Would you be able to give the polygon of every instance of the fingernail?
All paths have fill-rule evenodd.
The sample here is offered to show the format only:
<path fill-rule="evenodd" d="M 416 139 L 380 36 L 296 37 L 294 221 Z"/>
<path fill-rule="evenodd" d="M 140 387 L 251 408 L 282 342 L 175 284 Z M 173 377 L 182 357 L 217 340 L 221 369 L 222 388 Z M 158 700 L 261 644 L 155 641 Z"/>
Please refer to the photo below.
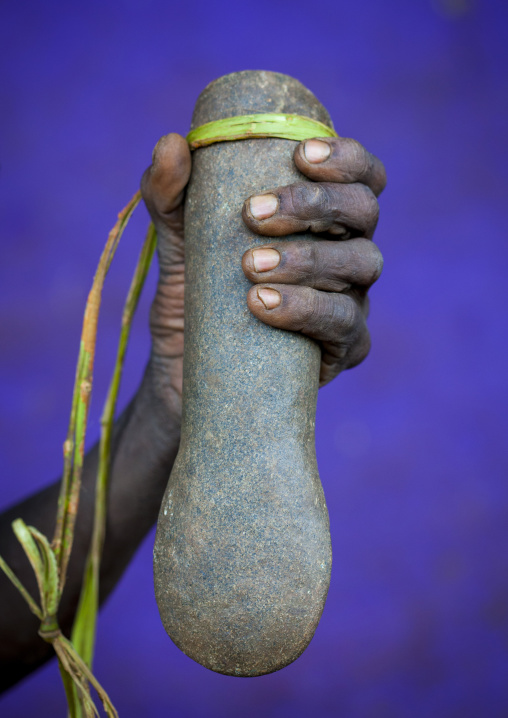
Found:
<path fill-rule="evenodd" d="M 270 310 L 280 305 L 281 301 L 281 296 L 279 292 L 273 289 L 267 288 L 258 288 L 257 292 L 259 298 L 262 302 L 267 310 Z"/>
<path fill-rule="evenodd" d="M 331 148 L 329 144 L 323 141 L 311 139 L 307 141 L 304 146 L 304 151 L 307 161 L 314 163 L 319 163 L 324 161 L 330 156 Z"/>
<path fill-rule="evenodd" d="M 263 272 L 271 270 L 277 267 L 281 258 L 278 251 L 270 248 L 253 249 L 252 253 L 254 266 L 256 272 Z"/>
<path fill-rule="evenodd" d="M 272 216 L 278 208 L 278 200 L 276 196 L 272 194 L 267 194 L 263 195 L 254 196 L 250 198 L 250 212 L 255 219 L 261 220 Z"/>

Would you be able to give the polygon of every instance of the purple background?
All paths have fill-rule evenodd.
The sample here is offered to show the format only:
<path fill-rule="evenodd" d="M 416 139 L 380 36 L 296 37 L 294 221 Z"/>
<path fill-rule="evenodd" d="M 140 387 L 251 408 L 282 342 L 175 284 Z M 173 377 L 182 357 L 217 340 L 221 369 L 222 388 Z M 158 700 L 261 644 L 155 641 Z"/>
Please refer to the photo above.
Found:
<path fill-rule="evenodd" d="M 296 663 L 276 674 L 248 681 L 215 675 L 181 654 L 163 632 L 153 596 L 150 534 L 100 617 L 96 671 L 122 716 L 179 717 L 258 715 L 280 718 L 306 716 L 357 718 L 496 718 L 508 715 L 508 502 L 506 422 L 507 386 L 505 296 L 507 248 L 507 133 L 508 7 L 503 0 L 323 1 L 279 0 L 251 2 L 89 2 L 81 4 L 65 2 L 3 2 L 0 11 L 1 82 L 0 191 L 0 359 L 2 507 L 59 476 L 83 306 L 98 256 L 116 214 L 134 192 L 158 137 L 171 130 L 186 133 L 196 96 L 212 78 L 240 69 L 271 69 L 291 74 L 310 87 L 329 109 L 340 134 L 354 136 L 385 161 L 389 177 L 376 238 L 385 256 L 385 273 L 371 294 L 373 350 L 364 365 L 343 375 L 320 393 L 317 428 L 318 461 L 329 507 L 334 554 L 332 585 L 322 620 L 310 647 Z M 113 268 L 105 296 L 90 437 L 97 438 L 100 405 L 111 369 L 121 306 L 147 220 L 141 209 Z M 0 715 L 7 717 L 65 715 L 58 669 L 53 662 L 0 699 Z M 137 386 L 148 352 L 147 311 L 154 284 L 153 273 L 137 320 L 122 397 L 123 405 Z"/>

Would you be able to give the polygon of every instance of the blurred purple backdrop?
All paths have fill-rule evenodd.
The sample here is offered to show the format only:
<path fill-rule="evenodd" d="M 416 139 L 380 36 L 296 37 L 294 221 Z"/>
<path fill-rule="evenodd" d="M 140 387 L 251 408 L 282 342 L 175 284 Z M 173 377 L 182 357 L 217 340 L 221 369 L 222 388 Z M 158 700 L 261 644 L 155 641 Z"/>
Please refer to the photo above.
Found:
<path fill-rule="evenodd" d="M 384 0 L 341 1 L 261 0 L 255 3 L 202 2 L 89 2 L 82 4 L 58 2 L 3 2 L 0 8 L 1 84 L 0 192 L 1 500 L 4 507 L 59 476 L 83 306 L 99 254 L 116 214 L 134 192 L 158 137 L 169 131 L 186 132 L 197 95 L 212 78 L 240 69 L 270 69 L 294 75 L 315 92 L 331 113 L 340 134 L 354 136 L 385 161 L 389 177 L 376 238 L 385 256 L 385 273 L 371 294 L 372 354 L 362 366 L 343 375 L 320 393 L 317 430 L 318 459 L 330 513 L 334 556 L 332 583 L 322 621 L 309 648 L 295 664 L 268 677 L 244 680 L 215 675 L 181 654 L 162 630 L 153 596 L 150 534 L 100 617 L 96 671 L 122 716 L 197 718 L 215 716 L 387 718 L 496 718 L 508 715 L 508 533 L 506 329 L 507 209 L 508 5 L 502 0 Z M 141 209 L 113 268 L 105 296 L 90 437 L 94 441 L 117 336 L 120 309 L 147 219 Z M 0 699 L 0 714 L 6 718 L 65 715 L 65 703 L 56 664 L 50 664 Z M 137 319 L 122 396 L 123 405 L 135 389 L 148 354 L 147 312 L 154 285 L 153 272 Z"/>

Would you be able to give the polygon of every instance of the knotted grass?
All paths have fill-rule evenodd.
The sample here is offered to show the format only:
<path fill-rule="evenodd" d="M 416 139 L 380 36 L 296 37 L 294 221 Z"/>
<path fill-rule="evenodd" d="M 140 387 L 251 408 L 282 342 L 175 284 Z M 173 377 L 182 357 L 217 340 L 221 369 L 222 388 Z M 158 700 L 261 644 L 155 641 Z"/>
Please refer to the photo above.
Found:
<path fill-rule="evenodd" d="M 92 718 L 100 714 L 91 694 L 91 687 L 96 690 L 108 717 L 118 718 L 118 714 L 106 692 L 92 673 L 92 668 L 99 603 L 99 573 L 106 523 L 107 494 L 111 454 L 111 442 L 115 409 L 132 321 L 156 246 L 155 227 L 150 223 L 138 260 L 124 307 L 115 365 L 102 416 L 92 538 L 85 569 L 80 597 L 70 640 L 62 634 L 58 622 L 58 610 L 64 587 L 72 548 L 80 494 L 87 424 L 92 388 L 98 318 L 105 279 L 125 228 L 141 197 L 138 191 L 119 214 L 102 252 L 85 308 L 68 431 L 63 447 L 64 462 L 54 535 L 51 542 L 34 527 L 26 525 L 20 517 L 11 525 L 35 573 L 39 594 L 39 603 L 34 599 L 0 555 L 0 567 L 25 600 L 29 609 L 40 621 L 39 634 L 42 639 L 52 644 L 56 654 L 67 699 L 70 718 Z M 337 137 L 336 130 L 308 117 L 270 113 L 234 117 L 205 124 L 191 131 L 186 138 L 193 150 L 218 142 L 271 137 L 301 141 L 315 137 Z"/>
<path fill-rule="evenodd" d="M 64 443 L 64 465 L 57 511 L 56 528 L 51 542 L 34 527 L 26 525 L 22 519 L 14 520 L 12 527 L 35 573 L 40 601 L 35 600 L 0 556 L 0 567 L 18 590 L 30 609 L 40 621 L 39 636 L 53 646 L 58 660 L 71 718 L 100 716 L 91 694 L 91 686 L 95 689 L 108 716 L 117 718 L 118 714 L 106 692 L 91 671 L 94 648 L 99 597 L 99 582 L 100 564 L 105 532 L 108 482 L 110 466 L 112 428 L 128 340 L 133 318 L 155 249 L 156 237 L 154 226 L 150 224 L 135 270 L 124 307 L 115 365 L 101 420 L 101 431 L 92 538 L 86 565 L 79 603 L 70 640 L 63 635 L 58 624 L 58 609 L 64 587 L 73 542 L 76 517 L 78 511 L 88 415 L 92 390 L 97 328 L 104 282 L 124 230 L 141 197 L 138 191 L 120 214 L 109 235 L 98 265 L 86 304 L 67 437 Z"/>

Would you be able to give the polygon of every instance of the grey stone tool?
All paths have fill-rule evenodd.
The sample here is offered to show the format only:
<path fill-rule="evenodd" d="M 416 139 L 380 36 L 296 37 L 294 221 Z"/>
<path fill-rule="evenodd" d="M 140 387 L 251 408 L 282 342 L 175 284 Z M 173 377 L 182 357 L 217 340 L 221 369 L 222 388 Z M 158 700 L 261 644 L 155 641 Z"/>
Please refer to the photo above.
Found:
<path fill-rule="evenodd" d="M 273 672 L 295 660 L 311 641 L 323 609 L 330 581 L 331 555 L 328 514 L 316 464 L 314 431 L 320 357 L 319 345 L 302 335 L 271 328 L 254 317 L 247 308 L 246 297 L 250 284 L 241 270 L 241 257 L 247 249 L 270 241 L 251 232 L 241 219 L 242 204 L 250 195 L 304 179 L 293 164 L 294 141 L 270 138 L 223 142 L 196 150 L 185 206 L 186 281 L 183 410 L 181 445 L 160 510 L 154 552 L 155 592 L 162 621 L 173 642 L 192 659 L 217 672 L 236 676 L 255 676 Z M 328 113 L 309 90 L 294 79 L 277 73 L 247 71 L 224 76 L 212 83 L 199 95 L 191 127 L 227 117 L 268 112 L 300 114 L 331 125 Z"/>

